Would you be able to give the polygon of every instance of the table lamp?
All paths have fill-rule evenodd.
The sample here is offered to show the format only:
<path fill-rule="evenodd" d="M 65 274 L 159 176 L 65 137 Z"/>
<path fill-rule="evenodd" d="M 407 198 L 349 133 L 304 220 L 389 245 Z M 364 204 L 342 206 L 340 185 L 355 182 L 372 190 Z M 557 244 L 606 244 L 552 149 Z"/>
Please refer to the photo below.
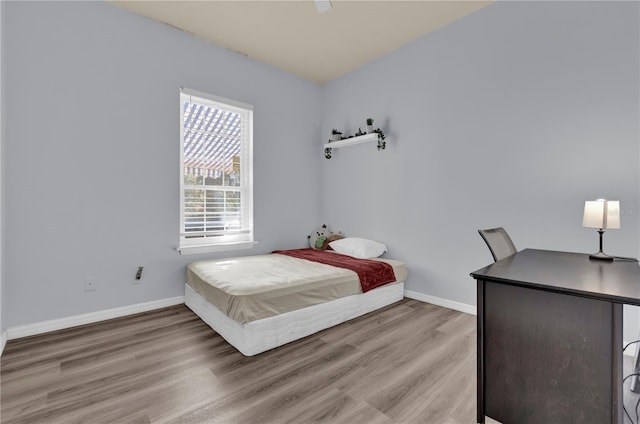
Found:
<path fill-rule="evenodd" d="M 606 229 L 620 229 L 620 210 L 619 201 L 612 201 L 604 199 L 598 199 L 594 201 L 585 201 L 583 221 L 583 227 L 598 229 L 599 237 L 599 251 L 589 256 L 592 259 L 611 261 L 615 258 L 608 255 L 603 252 L 603 234 Z"/>

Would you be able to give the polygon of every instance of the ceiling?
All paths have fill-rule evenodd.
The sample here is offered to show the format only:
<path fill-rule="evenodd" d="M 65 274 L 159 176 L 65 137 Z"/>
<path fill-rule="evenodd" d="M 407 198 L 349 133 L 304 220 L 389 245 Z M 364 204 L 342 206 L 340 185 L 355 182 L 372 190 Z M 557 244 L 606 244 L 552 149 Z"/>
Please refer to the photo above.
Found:
<path fill-rule="evenodd" d="M 322 83 L 332 80 L 424 35 L 483 7 L 493 1 L 400 1 L 332 0 L 333 8 L 323 13 L 319 13 L 313 0 L 275 1 L 271 0 L 251 1 L 240 0 L 230 1 L 190 1 L 184 0 L 164 1 L 150 1 L 130 0 L 110 2 L 130 11 L 159 21 L 309 80 Z"/>

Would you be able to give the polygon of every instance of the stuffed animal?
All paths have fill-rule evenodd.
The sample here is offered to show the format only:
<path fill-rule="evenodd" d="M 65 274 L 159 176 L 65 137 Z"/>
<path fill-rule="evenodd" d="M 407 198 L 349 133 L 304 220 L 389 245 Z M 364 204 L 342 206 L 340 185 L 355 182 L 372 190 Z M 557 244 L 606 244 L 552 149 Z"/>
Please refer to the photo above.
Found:
<path fill-rule="evenodd" d="M 345 238 L 345 237 L 341 230 L 337 233 L 332 233 L 327 237 L 326 238 L 325 242 L 323 245 L 323 250 L 333 250 L 329 244 L 330 243 L 336 240 L 339 240 Z"/>
<path fill-rule="evenodd" d="M 331 249 L 329 245 L 330 242 L 344 238 L 344 234 L 340 231 L 337 233 L 331 233 L 325 223 L 322 227 L 308 236 L 309 242 L 310 247 L 316 250 L 324 250 Z"/>
<path fill-rule="evenodd" d="M 329 232 L 326 224 L 323 224 L 319 229 L 311 233 L 308 237 L 310 247 L 317 250 L 323 250 L 322 247 L 325 242 Z"/>

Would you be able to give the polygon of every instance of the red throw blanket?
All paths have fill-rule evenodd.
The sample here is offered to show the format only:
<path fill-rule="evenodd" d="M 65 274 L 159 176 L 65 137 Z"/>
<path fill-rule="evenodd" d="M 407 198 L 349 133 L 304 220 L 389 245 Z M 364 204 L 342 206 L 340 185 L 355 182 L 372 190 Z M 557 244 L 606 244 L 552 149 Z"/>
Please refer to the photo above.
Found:
<path fill-rule="evenodd" d="M 272 252 L 276 254 L 280 254 L 343 268 L 351 270 L 358 274 L 363 293 L 388 283 L 396 281 L 392 265 L 384 262 L 364 259 L 360 259 L 345 255 L 307 248 L 303 249 L 277 250 Z"/>

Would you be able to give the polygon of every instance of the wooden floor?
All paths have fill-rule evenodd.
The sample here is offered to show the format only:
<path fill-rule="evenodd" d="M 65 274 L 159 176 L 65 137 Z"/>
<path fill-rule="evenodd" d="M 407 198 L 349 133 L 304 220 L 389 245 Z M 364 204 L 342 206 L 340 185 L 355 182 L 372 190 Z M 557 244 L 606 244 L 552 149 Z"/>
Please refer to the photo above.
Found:
<path fill-rule="evenodd" d="M 294 423 L 474 423 L 476 411 L 476 317 L 418 301 L 406 299 L 391 306 L 287 345 L 253 357 L 242 356 L 183 305 L 44 335 L 9 341 L 1 358 L 1 418 L 2 423 Z"/>

